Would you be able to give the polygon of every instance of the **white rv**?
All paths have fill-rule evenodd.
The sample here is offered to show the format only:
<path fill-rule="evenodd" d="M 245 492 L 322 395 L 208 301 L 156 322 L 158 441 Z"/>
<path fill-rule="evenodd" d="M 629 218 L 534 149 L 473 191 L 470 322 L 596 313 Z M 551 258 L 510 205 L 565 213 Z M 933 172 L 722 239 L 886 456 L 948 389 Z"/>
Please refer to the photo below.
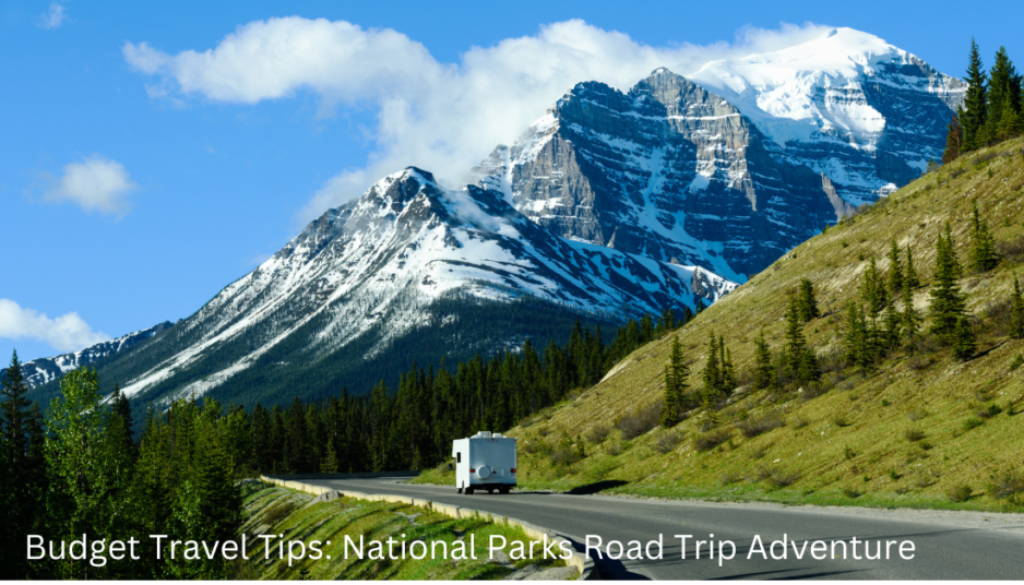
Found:
<path fill-rule="evenodd" d="M 485 490 L 492 494 L 495 490 L 506 495 L 516 484 L 516 468 L 517 462 L 516 443 L 517 439 L 486 431 L 482 431 L 473 436 L 453 441 L 453 456 L 455 462 L 458 493 L 472 494 L 476 490 Z"/>

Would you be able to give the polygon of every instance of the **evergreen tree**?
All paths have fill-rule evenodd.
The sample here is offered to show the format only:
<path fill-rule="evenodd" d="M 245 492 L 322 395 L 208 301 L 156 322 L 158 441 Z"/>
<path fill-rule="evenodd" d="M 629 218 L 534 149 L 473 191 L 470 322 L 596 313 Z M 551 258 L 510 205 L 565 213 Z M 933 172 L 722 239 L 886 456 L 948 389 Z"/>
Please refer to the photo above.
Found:
<path fill-rule="evenodd" d="M 1007 138 L 1013 135 L 1012 129 L 1016 127 L 1016 116 L 1020 111 L 1020 78 L 1017 74 L 1014 66 L 1007 55 L 1005 47 L 1000 47 L 996 54 L 994 63 L 989 76 L 989 89 L 987 97 L 987 106 L 986 135 L 991 139 L 999 140 L 1001 134 L 1006 133 L 1002 138 Z M 1004 112 L 1012 118 L 1004 123 Z"/>
<path fill-rule="evenodd" d="M 3 470 L 0 474 L 4 476 L 2 511 L 4 522 L 0 529 L 3 533 L 3 545 L 11 547 L 5 550 L 21 550 L 21 541 L 31 526 L 35 511 L 33 507 L 38 504 L 36 486 L 30 485 L 29 438 L 28 429 L 31 402 L 26 398 L 28 387 L 24 380 L 20 361 L 15 350 L 8 368 L 2 371 L 0 413 L 0 446 L 2 453 Z M 28 568 L 24 554 L 4 555 L 3 574 L 15 578 L 27 578 Z"/>
<path fill-rule="evenodd" d="M 964 135 L 959 116 L 962 112 L 962 108 L 957 110 L 959 111 L 952 114 L 950 123 L 947 126 L 947 133 L 946 142 L 942 158 L 943 164 L 947 164 L 958 158 L 964 150 Z"/>
<path fill-rule="evenodd" d="M 1015 276 L 1014 281 L 1014 291 L 1011 300 L 1010 337 L 1014 339 L 1024 339 L 1024 299 L 1021 292 L 1019 281 Z"/>
<path fill-rule="evenodd" d="M 786 346 L 782 358 L 782 373 L 784 378 L 800 383 L 805 383 L 819 379 L 821 374 L 819 365 L 813 353 L 808 349 L 803 335 L 797 300 L 792 298 L 786 314 Z"/>
<path fill-rule="evenodd" d="M 912 354 L 919 335 L 920 327 L 922 321 L 914 306 L 913 299 L 913 295 L 909 279 L 905 279 L 903 283 L 902 299 L 903 303 L 903 311 L 901 317 L 901 325 L 905 342 L 905 346 L 910 354 Z"/>
<path fill-rule="evenodd" d="M 707 362 L 703 371 L 702 376 L 703 387 L 702 394 L 708 401 L 713 402 L 718 398 L 722 384 L 723 376 L 720 361 L 720 353 L 718 345 L 718 337 L 712 332 L 710 338 Z"/>
<path fill-rule="evenodd" d="M 721 380 L 719 389 L 719 393 L 723 395 L 729 395 L 738 385 L 734 367 L 731 360 L 731 354 L 725 345 L 723 337 L 719 337 L 719 348 L 721 368 Z"/>
<path fill-rule="evenodd" d="M 915 289 L 922 285 L 921 284 L 913 263 L 912 252 L 909 243 L 906 248 L 906 258 L 907 258 L 905 271 L 904 275 L 904 279 L 911 289 Z"/>
<path fill-rule="evenodd" d="M 884 328 L 882 331 L 881 339 L 882 345 L 886 354 L 893 352 L 898 348 L 902 339 L 902 322 L 901 315 L 897 310 L 894 302 L 888 305 L 885 312 L 884 321 Z"/>
<path fill-rule="evenodd" d="M 867 303 L 868 309 L 872 314 L 877 314 L 883 310 L 887 303 L 887 292 L 882 278 L 876 264 L 874 257 L 870 257 L 869 263 L 862 276 L 861 295 L 865 302 Z"/>
<path fill-rule="evenodd" d="M 865 317 L 856 304 L 850 303 L 847 310 L 846 323 L 846 331 L 844 337 L 844 347 L 847 360 L 863 372 L 869 369 L 873 364 L 873 358 L 871 348 L 871 341 Z"/>
<path fill-rule="evenodd" d="M 671 428 L 683 420 L 683 413 L 687 406 L 687 397 L 689 369 L 685 363 L 677 334 L 673 339 L 671 347 L 669 363 L 665 367 L 665 396 L 662 417 L 662 425 Z"/>
<path fill-rule="evenodd" d="M 965 312 L 965 298 L 961 292 L 957 281 L 961 272 L 959 262 L 956 257 L 950 229 L 947 222 L 944 234 L 939 235 L 936 246 L 936 266 L 930 293 L 930 302 L 929 311 L 932 322 L 931 332 L 941 337 L 947 338 L 955 333 L 958 318 Z"/>
<path fill-rule="evenodd" d="M 977 346 L 975 335 L 968 319 L 965 315 L 960 315 L 957 319 L 953 335 L 953 343 L 952 347 L 953 355 L 961 361 L 965 361 L 974 355 Z"/>
<path fill-rule="evenodd" d="M 798 296 L 798 310 L 801 321 L 807 322 L 820 316 L 820 312 L 816 300 L 814 292 L 813 285 L 809 279 L 804 278 L 800 280 Z"/>
<path fill-rule="evenodd" d="M 994 268 L 998 265 L 1000 258 L 987 224 L 980 216 L 976 198 L 972 203 L 972 233 L 971 256 L 970 264 L 972 269 L 977 272 L 985 272 Z"/>
<path fill-rule="evenodd" d="M 977 43 L 972 38 L 967 74 L 964 80 L 968 85 L 963 105 L 958 112 L 958 117 L 963 128 L 964 140 L 964 151 L 974 150 L 984 145 L 988 140 L 985 134 L 987 118 L 987 75 L 983 67 Z"/>
<path fill-rule="evenodd" d="M 755 342 L 755 358 L 754 387 L 758 389 L 767 389 L 774 385 L 776 377 L 769 346 L 765 338 L 763 328 Z"/>
<path fill-rule="evenodd" d="M 904 273 L 900 255 L 900 251 L 897 245 L 895 237 L 891 238 L 891 246 L 888 255 L 889 264 L 887 278 L 887 283 L 889 298 L 894 300 L 902 293 L 903 285 Z"/>

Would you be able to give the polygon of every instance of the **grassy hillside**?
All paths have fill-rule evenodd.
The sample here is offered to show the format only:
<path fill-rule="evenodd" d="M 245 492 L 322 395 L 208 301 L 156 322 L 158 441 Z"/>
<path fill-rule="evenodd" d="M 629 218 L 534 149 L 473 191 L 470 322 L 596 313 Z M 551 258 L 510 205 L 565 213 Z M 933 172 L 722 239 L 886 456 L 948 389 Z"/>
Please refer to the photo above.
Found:
<path fill-rule="evenodd" d="M 507 434 L 520 438 L 520 485 L 531 488 L 571 489 L 586 486 L 612 493 L 713 499 L 1003 510 L 1022 508 L 1024 483 L 1024 417 L 1014 413 L 1024 410 L 1024 341 L 1008 339 L 1006 302 L 1011 296 L 1014 273 L 1024 276 L 1024 140 L 1015 140 L 965 157 L 919 179 L 856 216 L 802 244 L 677 332 L 690 368 L 689 388 L 699 387 L 712 333 L 724 336 L 741 385 L 718 410 L 693 409 L 675 429 L 655 427 L 672 336 L 645 345 L 616 366 L 600 384 L 528 420 Z M 891 238 L 912 250 L 915 267 L 923 285 L 914 291 L 914 305 L 926 317 L 938 234 L 949 221 L 961 263 L 967 264 L 972 203 L 974 198 L 1005 255 L 997 269 L 960 279 L 978 338 L 978 353 L 965 363 L 953 358 L 950 349 L 927 335 L 914 357 L 899 349 L 869 373 L 859 373 L 842 358 L 846 304 L 859 299 L 862 273 L 873 255 L 884 275 Z M 762 328 L 776 355 L 784 343 L 786 303 L 802 277 L 812 280 L 822 315 L 806 324 L 804 333 L 825 371 L 820 386 L 763 391 L 751 389 L 755 339 Z M 421 481 L 448 481 L 441 468 L 425 475 Z"/>
<path fill-rule="evenodd" d="M 526 560 L 502 563 L 489 562 L 487 546 L 491 534 L 503 535 L 510 544 L 516 540 L 529 541 L 522 529 L 480 519 L 456 519 L 421 508 L 403 504 L 344 499 L 310 504 L 314 497 L 304 493 L 258 483 L 247 485 L 243 530 L 250 538 L 267 533 L 284 535 L 284 541 L 294 540 L 332 542 L 322 547 L 325 558 L 296 562 L 290 567 L 285 549 L 285 560 L 264 561 L 264 548 L 254 545 L 249 561 L 239 561 L 236 577 L 244 579 L 343 579 L 347 580 L 396 579 L 435 580 L 500 579 L 529 564 L 535 564 L 541 570 L 564 565 L 563 561 Z M 398 541 L 424 540 L 429 546 L 435 541 L 446 541 L 450 548 L 457 538 L 475 542 L 477 560 L 415 559 L 395 560 L 345 559 L 343 549 L 345 534 L 357 541 L 361 535 L 370 540 L 385 541 L 389 536 Z"/>

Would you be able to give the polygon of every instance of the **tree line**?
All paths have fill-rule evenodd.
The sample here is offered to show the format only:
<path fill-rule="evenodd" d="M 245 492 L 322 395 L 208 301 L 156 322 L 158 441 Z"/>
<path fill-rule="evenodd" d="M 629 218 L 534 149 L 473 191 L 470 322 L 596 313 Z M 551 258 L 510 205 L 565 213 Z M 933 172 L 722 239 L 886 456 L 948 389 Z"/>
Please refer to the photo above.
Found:
<path fill-rule="evenodd" d="M 1024 134 L 1024 115 L 1021 108 L 1024 103 L 1024 88 L 1022 84 L 1022 75 L 1018 74 L 1004 47 L 1000 47 L 995 56 L 994 63 L 990 71 L 985 71 L 977 43 L 972 39 L 965 81 L 968 85 L 963 103 L 953 115 L 947 129 L 947 140 L 943 156 L 943 163 L 951 162 L 964 153 L 974 150 Z"/>

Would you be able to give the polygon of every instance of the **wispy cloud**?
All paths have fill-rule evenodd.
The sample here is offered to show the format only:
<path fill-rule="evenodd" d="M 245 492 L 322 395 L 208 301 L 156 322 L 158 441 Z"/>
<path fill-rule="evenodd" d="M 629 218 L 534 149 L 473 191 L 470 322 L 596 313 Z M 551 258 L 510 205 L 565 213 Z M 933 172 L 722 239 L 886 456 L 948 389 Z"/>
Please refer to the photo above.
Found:
<path fill-rule="evenodd" d="M 29 308 L 22 307 L 13 300 L 0 298 L 0 338 L 14 339 L 30 339 L 45 342 L 58 351 L 63 352 L 76 351 L 110 339 L 110 335 L 95 331 L 75 312 L 69 312 L 52 320 L 45 314 Z"/>
<path fill-rule="evenodd" d="M 47 11 L 39 17 L 38 23 L 40 27 L 48 29 L 54 29 L 59 27 L 67 21 L 67 13 L 64 4 L 60 2 L 51 2 Z"/>
<path fill-rule="evenodd" d="M 376 179 L 411 164 L 433 171 L 439 179 L 453 185 L 497 144 L 510 142 L 578 81 L 599 80 L 624 91 L 661 65 L 683 75 L 697 71 L 710 61 L 789 47 L 822 35 L 828 28 L 817 25 L 782 25 L 776 30 L 741 28 L 733 41 L 701 46 L 688 44 L 659 47 L 642 44 L 619 32 L 603 30 L 577 19 L 543 26 L 536 35 L 502 40 L 489 48 L 474 47 L 462 54 L 459 63 L 439 63 L 423 45 L 392 29 L 364 29 L 350 22 L 292 17 L 250 22 L 224 37 L 216 47 L 201 52 L 190 50 L 168 55 L 144 42 L 124 44 L 123 56 L 137 70 L 161 79 L 150 91 L 150 96 L 201 96 L 212 101 L 248 104 L 286 98 L 304 90 L 320 95 L 323 115 L 339 107 L 372 105 L 378 110 L 377 124 L 372 137 L 375 147 L 364 167 L 346 171 L 329 180 L 302 210 L 300 220 L 306 220 L 361 193 Z"/>
<path fill-rule="evenodd" d="M 99 155 L 93 155 L 81 161 L 64 165 L 62 177 L 52 179 L 57 185 L 45 194 L 45 199 L 54 202 L 73 202 L 87 211 L 98 211 L 105 214 L 122 216 L 131 208 L 127 197 L 139 187 L 131 180 L 128 173 L 122 164 Z"/>

